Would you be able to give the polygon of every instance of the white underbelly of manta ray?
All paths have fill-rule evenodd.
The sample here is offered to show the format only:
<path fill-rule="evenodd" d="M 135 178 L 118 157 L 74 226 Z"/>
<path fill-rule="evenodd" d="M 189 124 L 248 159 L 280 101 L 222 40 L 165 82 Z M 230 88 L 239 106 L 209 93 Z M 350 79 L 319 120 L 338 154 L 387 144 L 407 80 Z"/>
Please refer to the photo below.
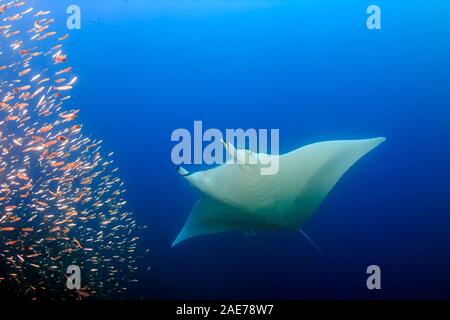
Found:
<path fill-rule="evenodd" d="M 228 143 L 223 143 L 232 159 L 243 157 L 252 157 L 258 161 L 252 162 L 232 161 L 209 170 L 189 174 L 184 168 L 178 168 L 178 172 L 194 187 L 201 192 L 202 198 L 195 204 L 185 225 L 171 246 L 190 238 L 202 235 L 231 231 L 274 230 L 297 230 L 313 213 L 345 172 L 357 161 L 385 140 L 381 137 L 372 139 L 328 141 L 311 144 L 280 156 L 261 154 L 256 154 L 248 150 L 237 150 Z M 277 161 L 278 171 L 272 175 L 261 175 L 261 167 L 271 161 Z"/>

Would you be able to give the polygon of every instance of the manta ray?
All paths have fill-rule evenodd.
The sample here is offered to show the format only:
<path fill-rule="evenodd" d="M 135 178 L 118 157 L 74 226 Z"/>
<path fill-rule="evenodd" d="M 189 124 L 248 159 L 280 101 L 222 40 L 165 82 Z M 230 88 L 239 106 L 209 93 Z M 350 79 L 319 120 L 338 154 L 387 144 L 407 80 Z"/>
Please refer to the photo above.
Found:
<path fill-rule="evenodd" d="M 300 228 L 314 212 L 343 175 L 353 164 L 384 141 L 383 137 L 373 139 L 325 141 L 308 145 L 282 155 L 274 155 L 253 152 L 246 149 L 236 149 L 231 143 L 222 141 L 227 152 L 228 160 L 223 164 L 208 170 L 191 173 L 178 165 L 177 172 L 200 192 L 202 197 L 194 206 L 185 225 L 174 241 L 172 247 L 187 239 L 198 236 L 233 231 L 253 232 L 257 230 L 301 230 Z M 275 174 L 263 175 L 261 170 L 270 163 L 278 163 L 278 169 Z M 311 242 L 313 241 L 303 233 Z"/>

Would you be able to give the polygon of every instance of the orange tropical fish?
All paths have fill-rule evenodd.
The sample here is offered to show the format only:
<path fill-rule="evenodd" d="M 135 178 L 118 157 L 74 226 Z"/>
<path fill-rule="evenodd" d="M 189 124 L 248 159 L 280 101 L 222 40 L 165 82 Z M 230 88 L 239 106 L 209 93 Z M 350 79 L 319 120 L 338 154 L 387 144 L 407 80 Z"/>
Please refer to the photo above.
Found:
<path fill-rule="evenodd" d="M 4 228 L 0 228 L 0 231 L 10 232 L 15 230 L 15 228 L 13 227 L 2 227 Z"/>
<path fill-rule="evenodd" d="M 76 167 L 80 164 L 76 161 L 71 163 L 70 163 L 65 166 L 62 168 L 61 169 L 62 171 L 66 171 Z"/>
<path fill-rule="evenodd" d="M 38 133 L 44 133 L 49 131 L 53 129 L 53 125 L 47 125 L 38 130 Z"/>
<path fill-rule="evenodd" d="M 54 61 L 57 63 L 63 63 L 67 61 L 67 55 L 63 55 L 62 54 L 55 56 Z"/>
<path fill-rule="evenodd" d="M 16 175 L 19 179 L 26 180 L 26 181 L 30 179 L 29 178 L 26 174 L 18 173 Z"/>
<path fill-rule="evenodd" d="M 19 14 L 14 14 L 16 15 L 5 18 L 6 21 L 16 21 L 22 19 L 23 16 Z"/>
<path fill-rule="evenodd" d="M 53 163 L 52 162 L 51 167 L 58 167 L 64 165 L 64 162 L 55 162 L 57 163 Z"/>
<path fill-rule="evenodd" d="M 14 121 L 20 118 L 17 116 L 9 116 L 5 118 L 5 121 Z"/>
<path fill-rule="evenodd" d="M 30 183 L 18 189 L 21 190 L 19 191 L 30 189 L 32 186 L 32 184 Z"/>
<path fill-rule="evenodd" d="M 72 120 L 76 119 L 77 115 L 79 111 L 80 110 L 74 110 L 68 113 L 60 113 L 59 116 L 64 119 L 67 120 L 71 121 Z"/>
<path fill-rule="evenodd" d="M 62 41 L 68 38 L 69 36 L 69 34 L 65 34 L 65 35 L 59 38 L 59 39 L 57 40 Z"/>
<path fill-rule="evenodd" d="M 77 247 L 82 248 L 83 248 L 81 244 L 78 240 L 74 238 L 73 242 L 74 241 L 76 243 Z"/>
<path fill-rule="evenodd" d="M 44 143 L 44 147 L 48 148 L 49 147 L 57 143 L 57 140 L 52 140 L 50 141 L 45 144 Z"/>
<path fill-rule="evenodd" d="M 45 141 L 45 139 L 41 137 L 37 136 L 33 136 L 32 139 L 40 141 Z"/>
<path fill-rule="evenodd" d="M 60 91 L 64 91 L 71 90 L 72 88 L 72 86 L 68 85 L 64 85 L 66 86 L 62 86 L 54 87 L 55 90 Z"/>
<path fill-rule="evenodd" d="M 55 75 L 58 75 L 69 72 L 72 70 L 72 67 L 67 67 L 69 68 L 66 68 L 60 71 L 55 73 Z"/>
<path fill-rule="evenodd" d="M 17 107 L 19 109 L 23 109 L 27 107 L 28 106 L 30 105 L 27 103 L 18 103 L 14 106 Z"/>
<path fill-rule="evenodd" d="M 24 70 L 20 72 L 19 71 L 19 76 L 22 77 L 29 73 L 30 71 L 31 73 L 31 69 L 29 68 Z"/>

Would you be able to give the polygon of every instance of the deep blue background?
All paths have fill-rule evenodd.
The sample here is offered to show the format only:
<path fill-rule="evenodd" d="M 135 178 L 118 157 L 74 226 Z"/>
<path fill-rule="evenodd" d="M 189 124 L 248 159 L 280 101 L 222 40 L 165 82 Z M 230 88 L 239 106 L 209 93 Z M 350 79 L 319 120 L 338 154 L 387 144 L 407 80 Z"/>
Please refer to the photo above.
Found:
<path fill-rule="evenodd" d="M 178 1 L 126 0 L 64 1 L 50 4 L 63 33 L 66 5 L 78 3 L 82 10 L 82 29 L 71 33 L 67 48 L 71 63 L 81 79 L 73 93 L 73 106 L 81 109 L 80 121 L 85 125 L 85 132 L 104 140 L 108 148 L 115 152 L 121 175 L 127 185 L 129 203 L 139 222 L 150 226 L 142 242 L 151 252 L 143 263 L 139 286 L 131 290 L 130 297 L 165 298 L 450 298 L 450 197 L 449 193 L 450 161 L 450 78 L 450 4 L 446 1 L 332 1 Z M 183 225 L 198 196 L 176 173 L 170 158 L 172 130 L 182 127 L 191 129 L 195 120 L 202 120 L 206 128 L 280 128 L 282 153 L 319 140 L 387 137 L 387 141 L 354 166 L 343 178 L 304 228 L 326 254 L 321 257 L 300 233 L 263 234 L 253 239 L 237 233 L 195 238 L 170 249 L 171 243 Z M 375 292 L 366 290 L 366 267 L 372 263 L 382 267 L 382 291 Z M 382 31 L 369 31 L 366 27 L 366 7 L 374 2 L 382 8 Z M 34 1 L 37 5 L 49 6 L 48 1 Z"/>

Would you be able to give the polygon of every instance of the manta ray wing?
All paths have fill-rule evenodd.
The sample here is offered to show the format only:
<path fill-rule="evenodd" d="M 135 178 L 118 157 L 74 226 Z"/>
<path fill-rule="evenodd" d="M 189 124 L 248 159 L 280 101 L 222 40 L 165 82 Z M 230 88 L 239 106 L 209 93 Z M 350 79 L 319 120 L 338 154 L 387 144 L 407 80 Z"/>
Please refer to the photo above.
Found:
<path fill-rule="evenodd" d="M 281 183 L 280 186 L 279 202 L 286 205 L 280 212 L 280 224 L 286 228 L 297 230 L 314 212 L 320 204 L 349 168 L 365 155 L 376 147 L 386 139 L 384 138 L 373 138 L 375 139 L 328 141 L 311 144 L 291 152 L 280 157 L 280 165 L 279 174 Z"/>
<path fill-rule="evenodd" d="M 172 247 L 185 240 L 197 236 L 236 230 L 249 230 L 248 227 L 254 225 L 243 217 L 247 216 L 236 208 L 228 207 L 212 199 L 203 196 L 194 206 L 185 225 L 172 244 Z"/>

